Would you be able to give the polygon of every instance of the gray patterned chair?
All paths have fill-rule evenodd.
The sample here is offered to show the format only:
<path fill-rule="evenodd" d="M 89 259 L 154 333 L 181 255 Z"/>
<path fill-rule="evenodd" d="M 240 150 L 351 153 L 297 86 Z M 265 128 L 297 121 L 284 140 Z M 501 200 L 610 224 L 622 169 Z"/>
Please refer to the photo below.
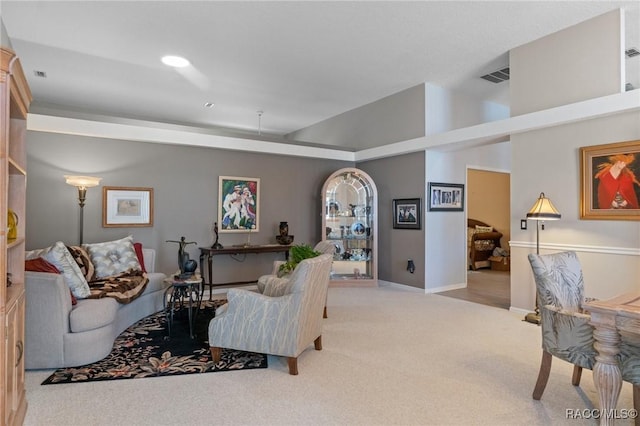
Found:
<path fill-rule="evenodd" d="M 532 268 L 537 290 L 537 298 L 541 315 L 542 341 L 543 354 L 539 374 L 533 393 L 533 399 L 540 400 L 548 381 L 553 355 L 574 365 L 572 384 L 578 387 L 583 367 L 591 370 L 595 362 L 596 351 L 594 348 L 593 327 L 589 324 L 590 316 L 582 310 L 584 284 L 581 266 L 575 252 L 561 252 L 547 255 L 529 254 L 528 258 Z"/>
<path fill-rule="evenodd" d="M 272 277 L 263 294 L 237 288 L 230 289 L 227 294 L 228 303 L 218 309 L 216 316 L 210 322 L 208 331 L 211 354 L 214 362 L 219 362 L 223 348 L 255 352 L 287 357 L 290 375 L 298 375 L 297 358 L 313 342 L 317 351 L 322 349 L 321 343 L 323 308 L 327 293 L 332 260 L 333 256 L 328 253 L 301 261 L 288 278 Z"/>
<path fill-rule="evenodd" d="M 274 261 L 272 271 L 270 275 L 265 275 L 260 277 L 257 282 L 257 286 L 258 292 L 263 293 L 267 284 L 273 277 L 277 277 L 280 266 L 286 262 L 283 261 Z M 325 240 L 317 243 L 313 248 L 316 251 L 323 254 L 329 254 L 334 255 L 336 248 L 335 244 L 333 242 Z M 322 317 L 327 318 L 327 314 L 326 301 Z"/>
<path fill-rule="evenodd" d="M 553 355 L 574 365 L 572 384 L 578 387 L 583 368 L 593 369 L 597 352 L 594 347 L 593 328 L 589 323 L 590 315 L 582 310 L 584 284 L 581 266 L 575 252 L 562 252 L 553 254 L 545 255 L 528 254 L 536 284 L 538 302 L 540 306 L 542 331 L 543 355 L 540 370 L 533 394 L 533 399 L 540 400 L 548 380 Z M 635 409 L 640 405 L 640 339 L 635 335 L 623 333 L 621 337 L 621 348 L 618 356 L 623 380 L 633 384 L 633 399 Z M 636 418 L 635 425 L 640 426 L 640 419 Z"/>

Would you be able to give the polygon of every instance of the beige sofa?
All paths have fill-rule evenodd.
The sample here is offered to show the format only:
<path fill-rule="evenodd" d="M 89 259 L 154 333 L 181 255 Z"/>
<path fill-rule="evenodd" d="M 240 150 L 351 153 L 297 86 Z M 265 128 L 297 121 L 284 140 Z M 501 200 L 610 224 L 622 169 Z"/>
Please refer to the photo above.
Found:
<path fill-rule="evenodd" d="M 37 272 L 25 272 L 26 299 L 25 364 L 26 369 L 48 369 L 79 366 L 98 361 L 109 354 L 117 336 L 129 326 L 139 320 L 162 309 L 164 292 L 168 285 L 164 281 L 167 275 L 155 272 L 155 253 L 153 249 L 143 248 L 145 267 L 149 281 L 143 294 L 128 304 L 121 304 L 109 296 L 101 299 L 79 299 L 76 305 L 72 305 L 68 286 L 61 274 Z"/>

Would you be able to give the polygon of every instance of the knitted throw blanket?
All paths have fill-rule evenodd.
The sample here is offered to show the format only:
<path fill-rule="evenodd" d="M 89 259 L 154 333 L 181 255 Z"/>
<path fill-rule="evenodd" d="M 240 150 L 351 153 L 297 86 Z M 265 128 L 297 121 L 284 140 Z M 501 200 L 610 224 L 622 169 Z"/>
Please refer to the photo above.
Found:
<path fill-rule="evenodd" d="M 149 280 L 146 274 L 141 271 L 129 271 L 117 276 L 110 277 L 100 280 L 93 281 L 89 283 L 90 290 L 90 294 L 89 298 L 99 299 L 105 297 L 113 297 L 120 303 L 125 304 L 129 303 L 141 295 L 144 291 Z"/>

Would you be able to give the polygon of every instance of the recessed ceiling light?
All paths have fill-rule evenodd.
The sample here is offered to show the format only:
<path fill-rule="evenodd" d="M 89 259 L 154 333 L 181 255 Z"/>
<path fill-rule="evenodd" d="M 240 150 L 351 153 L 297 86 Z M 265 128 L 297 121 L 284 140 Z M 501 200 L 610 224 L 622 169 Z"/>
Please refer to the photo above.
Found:
<path fill-rule="evenodd" d="M 215 104 L 211 102 L 205 102 L 203 107 L 210 108 L 214 107 Z"/>
<path fill-rule="evenodd" d="M 182 57 L 178 56 L 167 55 L 167 56 L 162 57 L 162 61 L 165 65 L 173 67 L 181 68 L 186 67 L 190 64 L 188 60 Z"/>

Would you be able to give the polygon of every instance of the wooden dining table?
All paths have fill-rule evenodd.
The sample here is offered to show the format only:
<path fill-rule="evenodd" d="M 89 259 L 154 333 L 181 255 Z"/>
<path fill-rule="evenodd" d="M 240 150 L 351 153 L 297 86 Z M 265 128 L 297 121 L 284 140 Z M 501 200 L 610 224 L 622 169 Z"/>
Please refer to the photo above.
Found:
<path fill-rule="evenodd" d="M 640 292 L 630 292 L 605 300 L 590 301 L 584 304 L 584 308 L 591 313 L 591 323 L 594 327 L 595 347 L 598 353 L 593 370 L 593 378 L 600 402 L 600 425 L 613 425 L 616 418 L 623 418 L 632 407 L 622 410 L 617 410 L 617 404 L 622 384 L 622 376 L 617 356 L 620 352 L 621 334 L 640 335 Z"/>

